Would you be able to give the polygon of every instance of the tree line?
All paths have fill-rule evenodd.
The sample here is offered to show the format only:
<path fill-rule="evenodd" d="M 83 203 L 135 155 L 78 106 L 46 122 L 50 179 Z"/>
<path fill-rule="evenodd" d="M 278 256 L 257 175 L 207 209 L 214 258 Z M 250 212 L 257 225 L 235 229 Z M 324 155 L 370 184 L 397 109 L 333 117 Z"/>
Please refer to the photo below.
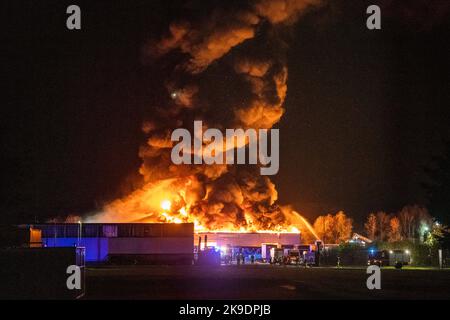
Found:
<path fill-rule="evenodd" d="M 399 212 L 389 214 L 383 211 L 373 212 L 369 214 L 364 226 L 365 234 L 372 240 L 382 242 L 393 242 L 405 240 L 420 240 L 429 245 L 439 244 L 445 248 L 450 248 L 450 139 L 443 143 L 443 151 L 439 154 L 431 157 L 430 162 L 422 168 L 426 177 L 421 183 L 427 197 L 427 207 L 416 205 L 409 205 L 402 208 Z M 352 235 L 353 227 L 353 222 L 342 210 L 334 215 L 330 214 L 318 217 L 312 225 L 320 239 L 327 243 L 340 243 L 349 240 Z"/>
<path fill-rule="evenodd" d="M 433 219 L 426 208 L 418 205 L 404 206 L 399 212 L 392 214 L 387 214 L 386 212 L 382 211 L 371 213 L 369 215 L 364 226 L 367 235 L 371 240 L 392 242 L 404 240 L 422 239 L 431 230 L 433 223 Z"/>
<path fill-rule="evenodd" d="M 393 242 L 404 240 L 410 240 L 419 239 L 425 241 L 428 234 L 432 231 L 434 224 L 433 218 L 425 207 L 417 205 L 409 205 L 403 207 L 399 212 L 389 214 L 383 211 L 373 212 L 369 214 L 364 225 L 365 235 L 370 239 L 374 241 Z M 313 227 L 320 239 L 326 243 L 339 243 L 347 241 L 351 238 L 353 230 L 353 220 L 346 215 L 343 211 L 340 211 L 334 215 L 330 214 L 317 217 L 313 225 Z"/>

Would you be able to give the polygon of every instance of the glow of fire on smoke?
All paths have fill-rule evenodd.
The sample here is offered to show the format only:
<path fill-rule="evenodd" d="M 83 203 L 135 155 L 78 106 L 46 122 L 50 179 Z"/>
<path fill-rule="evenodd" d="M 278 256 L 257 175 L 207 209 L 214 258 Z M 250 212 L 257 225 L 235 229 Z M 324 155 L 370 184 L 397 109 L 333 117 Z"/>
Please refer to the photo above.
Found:
<path fill-rule="evenodd" d="M 184 221 L 181 219 L 173 216 L 168 213 L 172 208 L 172 204 L 170 200 L 163 200 L 161 203 L 161 208 L 163 211 L 160 215 L 166 222 L 177 223 L 181 223 Z M 285 230 L 253 230 L 250 232 L 262 233 L 300 233 L 300 230 L 294 226 L 291 226 Z M 238 230 L 228 229 L 222 229 L 215 232 L 221 233 L 242 233 L 249 232 L 246 228 L 242 227 Z M 195 232 L 208 231 L 203 225 L 201 225 L 197 219 L 193 219 L 194 227 Z M 186 219 L 187 222 L 191 222 L 190 221 L 188 214 L 185 207 L 183 207 L 177 212 Z M 251 224 L 251 220 L 252 219 L 248 218 L 247 222 Z"/>
<path fill-rule="evenodd" d="M 214 212 L 209 215 L 203 215 L 198 212 L 192 207 L 193 203 L 192 199 L 187 195 L 187 191 L 191 186 L 190 179 L 182 181 L 175 179 L 170 180 L 163 180 L 144 187 L 136 191 L 124 199 L 117 200 L 106 208 L 105 212 L 88 220 L 88 222 L 119 222 L 152 223 L 194 223 L 194 232 L 233 233 L 270 233 L 274 234 L 291 233 L 304 233 L 313 235 L 317 240 L 318 238 L 312 227 L 304 217 L 299 213 L 287 207 L 283 213 L 286 219 L 280 224 L 275 222 L 262 225 L 258 219 L 259 213 L 245 210 L 243 211 L 244 222 L 234 223 L 231 219 L 221 221 L 224 217 L 219 214 L 212 225 L 208 218 L 214 216 Z M 208 210 L 206 207 L 201 210 Z M 205 199 L 209 195 L 205 194 Z"/>
<path fill-rule="evenodd" d="M 166 107 L 177 106 L 170 112 L 163 111 L 156 127 L 152 121 L 145 121 L 143 129 L 149 138 L 139 154 L 144 160 L 140 170 L 146 184 L 125 197 L 107 204 L 100 213 L 89 219 L 94 222 L 180 223 L 185 222 L 194 223 L 195 231 L 216 232 L 269 232 L 273 233 L 304 232 L 317 236 L 312 227 L 300 214 L 285 206 L 276 206 L 277 196 L 275 186 L 270 180 L 251 176 L 251 171 L 242 170 L 243 176 L 238 179 L 228 179 L 228 175 L 237 176 L 226 166 L 174 166 L 170 163 L 166 163 L 172 143 L 168 138 L 178 122 L 171 121 L 175 117 L 184 124 L 196 114 L 188 111 L 196 102 L 208 102 L 202 103 L 209 112 L 209 95 L 199 94 L 200 86 L 195 81 L 187 86 L 183 86 L 184 81 L 178 75 L 185 73 L 199 77 L 213 63 L 221 63 L 222 57 L 226 57 L 224 65 L 230 67 L 229 71 L 243 81 L 248 82 L 249 103 L 238 108 L 224 108 L 231 112 L 223 119 L 231 119 L 220 125 L 227 126 L 269 129 L 279 121 L 284 112 L 283 106 L 287 90 L 287 66 L 283 58 L 285 53 L 276 37 L 277 32 L 266 32 L 259 25 L 270 26 L 290 25 L 298 19 L 306 9 L 322 1 L 296 1 L 280 0 L 274 5 L 272 0 L 260 0 L 242 10 L 226 12 L 229 22 L 226 26 L 216 21 L 221 15 L 214 14 L 196 24 L 171 22 L 170 31 L 156 42 L 152 40 L 148 48 L 149 58 L 161 58 L 171 52 L 181 49 L 186 56 L 173 67 L 183 72 L 170 73 L 166 86 L 173 102 Z M 253 55 L 253 50 L 249 50 L 245 56 L 237 55 L 230 58 L 227 52 L 256 37 L 268 38 L 263 42 L 272 48 L 267 55 Z M 235 104 L 233 100 L 224 99 L 226 104 Z"/>

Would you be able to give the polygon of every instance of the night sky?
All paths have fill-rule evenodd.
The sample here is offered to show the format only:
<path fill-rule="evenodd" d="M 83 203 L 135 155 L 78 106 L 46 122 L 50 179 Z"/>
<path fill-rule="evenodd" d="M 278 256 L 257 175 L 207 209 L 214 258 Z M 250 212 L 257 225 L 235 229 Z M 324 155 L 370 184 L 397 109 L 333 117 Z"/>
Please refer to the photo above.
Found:
<path fill-rule="evenodd" d="M 311 220 L 320 214 L 345 210 L 359 225 L 372 210 L 396 211 L 406 204 L 426 204 L 420 184 L 423 180 L 422 167 L 442 151 L 442 142 L 450 138 L 450 90 L 449 45 L 450 25 L 448 1 L 342 1 L 328 1 L 324 8 L 301 19 L 291 31 L 288 55 L 289 78 L 285 114 L 279 124 L 281 141 L 279 174 L 273 178 L 279 192 L 280 203 L 291 204 Z M 3 21 L 1 58 L 3 86 L 1 123 L 2 185 L 1 222 L 43 221 L 57 215 L 80 214 L 98 209 L 105 202 L 127 193 L 139 184 L 138 169 L 141 163 L 137 152 L 144 139 L 141 129 L 143 119 L 151 118 L 155 107 L 163 104 L 168 97 L 164 85 L 164 68 L 159 65 L 143 65 L 141 57 L 142 46 L 149 38 L 159 38 L 174 17 L 182 15 L 181 4 L 185 1 L 8 1 L 2 1 L 1 10 L 8 15 Z M 382 30 L 370 31 L 365 24 L 367 4 L 379 4 L 382 8 Z M 66 6 L 78 4 L 82 11 L 82 31 L 66 30 Z M 209 1 L 209 8 L 219 1 Z M 197 10 L 209 10 L 199 5 Z M 232 5 L 239 6 L 239 1 L 233 1 Z"/>

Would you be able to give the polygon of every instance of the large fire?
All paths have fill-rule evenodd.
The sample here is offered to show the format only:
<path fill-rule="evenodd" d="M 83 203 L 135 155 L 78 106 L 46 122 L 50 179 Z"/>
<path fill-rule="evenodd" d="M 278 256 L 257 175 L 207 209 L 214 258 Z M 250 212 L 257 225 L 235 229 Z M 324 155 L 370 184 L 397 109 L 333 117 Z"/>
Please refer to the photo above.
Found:
<path fill-rule="evenodd" d="M 317 238 L 313 228 L 303 216 L 287 207 L 283 208 L 276 206 L 270 211 L 262 212 L 255 212 L 250 200 L 247 204 L 240 203 L 245 210 L 233 212 L 223 210 L 224 205 L 212 205 L 208 200 L 208 192 L 204 198 L 194 202 L 190 194 L 189 189 L 193 183 L 190 177 L 183 179 L 169 179 L 148 184 L 124 198 L 116 200 L 106 206 L 101 214 L 91 218 L 87 221 L 116 222 L 136 222 L 149 223 L 153 222 L 170 223 L 194 223 L 195 232 L 242 232 L 279 233 L 300 233 Z"/>
<path fill-rule="evenodd" d="M 173 131 L 179 127 L 193 131 L 192 125 L 197 119 L 202 121 L 204 129 L 215 128 L 223 132 L 226 128 L 256 129 L 271 129 L 280 119 L 284 112 L 283 106 L 287 91 L 286 39 L 282 36 L 290 33 L 285 31 L 308 9 L 319 5 L 322 0 L 255 0 L 244 6 L 235 7 L 227 1 L 220 2 L 211 11 L 204 14 L 187 15 L 190 19 L 180 19 L 170 23 L 168 31 L 158 39 L 151 40 L 145 48 L 143 60 L 165 68 L 163 74 L 168 74 L 164 81 L 168 94 L 163 106 L 155 106 L 152 110 L 152 117 L 144 122 L 143 129 L 148 141 L 141 148 L 139 154 L 143 161 L 140 171 L 143 178 L 142 186 L 127 196 L 105 205 L 102 212 L 87 220 L 102 222 L 194 222 L 196 231 L 231 232 L 298 232 L 315 237 L 314 230 L 304 218 L 290 207 L 277 204 L 278 195 L 275 186 L 267 176 L 261 176 L 258 165 L 203 164 L 185 165 L 175 165 L 171 160 L 171 150 L 174 145 L 170 138 Z M 166 58 L 164 63 L 152 63 Z"/>
<path fill-rule="evenodd" d="M 194 217 L 190 217 L 187 213 L 186 207 L 182 207 L 175 213 L 171 212 L 171 200 L 164 200 L 161 204 L 161 210 L 160 217 L 163 222 L 174 223 L 178 223 L 189 222 L 194 223 L 194 230 L 197 232 L 203 232 L 207 231 L 212 232 L 246 232 L 253 231 L 251 232 L 272 233 L 279 233 L 284 232 L 297 233 L 301 232 L 295 226 L 291 226 L 286 229 L 278 226 L 271 230 L 254 229 L 251 218 L 244 214 L 246 217 L 246 223 L 249 227 L 244 227 L 242 226 L 238 228 L 234 226 L 232 229 L 221 228 L 219 229 L 210 230 L 199 222 L 199 220 Z"/>

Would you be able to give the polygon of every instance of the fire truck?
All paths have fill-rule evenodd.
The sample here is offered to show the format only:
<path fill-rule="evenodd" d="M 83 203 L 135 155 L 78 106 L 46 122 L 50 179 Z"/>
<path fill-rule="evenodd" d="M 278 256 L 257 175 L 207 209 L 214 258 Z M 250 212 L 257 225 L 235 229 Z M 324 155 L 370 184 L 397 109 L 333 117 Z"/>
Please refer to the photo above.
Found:
<path fill-rule="evenodd" d="M 299 250 L 297 249 L 288 249 L 288 251 L 286 257 L 286 263 L 288 264 L 295 265 L 299 265 L 301 262 L 301 255 Z"/>
<path fill-rule="evenodd" d="M 389 266 L 393 266 L 398 269 L 401 269 L 405 265 L 409 265 L 411 262 L 411 255 L 409 250 L 383 250 L 377 251 L 371 248 L 368 255 L 368 265 Z"/>
<path fill-rule="evenodd" d="M 284 249 L 280 248 L 271 248 L 270 251 L 270 263 L 273 264 L 279 264 L 281 265 L 285 263 L 285 260 Z"/>
<path fill-rule="evenodd" d="M 270 249 L 270 258 L 269 262 L 272 264 L 287 265 L 301 265 L 308 266 L 315 265 L 315 252 L 310 250 L 310 246 L 307 247 L 303 246 L 296 246 L 296 248 L 287 249 L 277 248 L 274 247 Z"/>

